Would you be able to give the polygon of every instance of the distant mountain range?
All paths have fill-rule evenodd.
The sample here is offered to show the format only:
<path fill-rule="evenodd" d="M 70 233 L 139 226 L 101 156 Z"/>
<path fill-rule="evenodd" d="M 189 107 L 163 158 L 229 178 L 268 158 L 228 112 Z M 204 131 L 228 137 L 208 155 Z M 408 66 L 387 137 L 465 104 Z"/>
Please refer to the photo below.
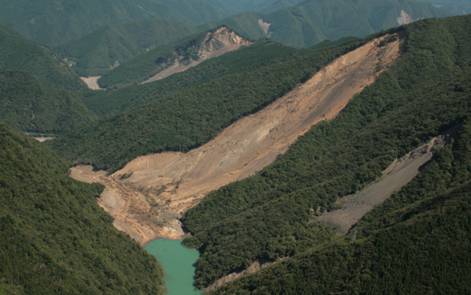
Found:
<path fill-rule="evenodd" d="M 73 66 L 74 70 L 84 76 L 100 75 L 149 50 L 175 42 L 196 33 L 207 31 L 221 25 L 227 25 L 249 39 L 269 38 L 289 46 L 300 47 L 308 47 L 327 39 L 332 40 L 347 36 L 362 37 L 381 30 L 424 18 L 462 14 L 471 10 L 471 0 L 361 0 L 357 1 L 343 0 L 259 0 L 255 1 L 201 0 L 177 0 L 173 1 L 157 0 L 106 0 L 96 1 L 88 0 L 71 3 L 64 0 L 57 1 L 47 0 L 17 0 L 14 5 L 9 1 L 1 0 L 0 22 L 9 25 L 26 37 L 52 47 Z"/>

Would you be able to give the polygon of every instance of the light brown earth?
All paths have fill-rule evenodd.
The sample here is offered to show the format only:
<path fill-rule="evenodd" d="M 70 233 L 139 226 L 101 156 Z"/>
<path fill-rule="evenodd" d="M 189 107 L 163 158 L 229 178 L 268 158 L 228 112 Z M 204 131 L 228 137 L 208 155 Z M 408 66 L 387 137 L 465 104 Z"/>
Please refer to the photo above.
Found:
<path fill-rule="evenodd" d="M 184 62 L 185 57 L 177 56 L 171 65 L 156 74 L 147 80 L 142 83 L 144 84 L 164 79 L 174 74 L 183 72 L 200 64 L 205 61 L 237 50 L 245 46 L 249 46 L 253 43 L 243 38 L 227 27 L 223 26 L 214 31 L 207 34 L 202 42 L 197 54 L 198 58 Z"/>
<path fill-rule="evenodd" d="M 35 140 L 42 143 L 48 141 L 53 140 L 56 138 L 54 137 L 50 137 L 40 136 L 38 137 L 33 137 Z"/>
<path fill-rule="evenodd" d="M 266 36 L 269 36 L 270 34 L 270 28 L 272 24 L 271 23 L 266 21 L 262 19 L 260 19 L 259 18 L 258 23 L 259 26 Z"/>
<path fill-rule="evenodd" d="M 401 10 L 400 15 L 397 19 L 397 23 L 400 25 L 406 25 L 413 22 L 413 18 L 406 12 L 407 11 Z"/>
<path fill-rule="evenodd" d="M 52 140 L 56 139 L 55 138 L 55 136 L 53 135 L 40 134 L 36 133 L 25 132 L 25 134 L 31 137 L 37 141 L 41 143 Z"/>
<path fill-rule="evenodd" d="M 207 194 L 224 186 L 251 176 L 273 162 L 281 154 L 285 153 L 291 144 L 317 124 L 325 120 L 332 120 L 345 107 L 352 98 L 370 84 L 400 56 L 400 42 L 397 36 L 388 35 L 374 40 L 337 59 L 317 73 L 305 83 L 296 88 L 259 112 L 241 119 L 224 130 L 215 138 L 201 147 L 186 153 L 169 152 L 139 157 L 129 163 L 121 170 L 108 177 L 103 172 L 92 172 L 90 168 L 81 166 L 72 169 L 71 176 L 79 180 L 104 184 L 107 188 L 100 200 L 100 205 L 113 216 L 117 228 L 127 233 L 141 244 L 157 238 L 183 238 L 183 232 L 178 220 L 185 212 L 199 203 Z"/>
<path fill-rule="evenodd" d="M 345 234 L 365 215 L 377 206 L 381 204 L 406 185 L 418 175 L 420 167 L 432 159 L 433 153 L 433 147 L 438 148 L 444 145 L 444 141 L 442 137 L 438 137 L 423 145 L 409 153 L 400 159 L 394 161 L 383 173 L 381 177 L 375 182 L 367 186 L 362 190 L 355 194 L 344 197 L 337 201 L 337 205 L 341 208 L 323 214 L 317 219 L 321 222 L 335 227 L 340 233 Z"/>
<path fill-rule="evenodd" d="M 94 90 L 102 90 L 102 89 L 98 83 L 98 80 L 102 77 L 100 76 L 92 76 L 88 77 L 81 77 L 80 79 L 86 84 L 89 89 Z"/>

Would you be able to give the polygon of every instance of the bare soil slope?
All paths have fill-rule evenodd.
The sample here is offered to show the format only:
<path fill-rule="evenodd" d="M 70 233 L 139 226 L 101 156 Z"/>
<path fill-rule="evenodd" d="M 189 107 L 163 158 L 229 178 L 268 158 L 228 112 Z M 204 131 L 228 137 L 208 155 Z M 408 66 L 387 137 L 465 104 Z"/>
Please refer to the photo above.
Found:
<path fill-rule="evenodd" d="M 197 59 L 190 58 L 188 61 L 187 57 L 180 56 L 176 56 L 173 63 L 147 80 L 142 83 L 144 84 L 164 79 L 174 74 L 186 71 L 191 68 L 196 66 L 207 60 L 235 51 L 245 46 L 250 46 L 252 42 L 243 38 L 233 31 L 224 26 L 213 32 L 207 33 L 196 55 Z"/>
<path fill-rule="evenodd" d="M 412 151 L 400 159 L 393 162 L 383 173 L 382 177 L 362 190 L 355 194 L 344 197 L 336 201 L 340 209 L 324 213 L 319 217 L 319 221 L 335 227 L 340 233 L 345 234 L 365 215 L 377 206 L 381 204 L 415 178 L 419 172 L 420 167 L 432 159 L 433 154 L 432 152 L 434 147 L 441 147 L 444 142 L 442 137 L 434 138 L 429 142 Z"/>
<path fill-rule="evenodd" d="M 100 76 L 92 76 L 90 77 L 81 77 L 81 79 L 87 86 L 90 90 L 100 90 L 102 89 L 98 83 L 98 80 L 102 77 Z"/>
<path fill-rule="evenodd" d="M 142 244 L 159 237 L 172 238 L 181 238 L 183 234 L 178 218 L 188 210 L 197 204 L 210 192 L 236 181 L 249 177 L 273 162 L 279 155 L 285 153 L 291 144 L 321 121 L 334 119 L 353 97 L 375 81 L 379 75 L 400 56 L 400 39 L 396 36 L 387 35 L 376 39 L 339 58 L 321 70 L 305 83 L 257 113 L 243 118 L 227 128 L 215 138 L 203 146 L 187 153 L 170 152 L 140 157 L 130 162 L 121 170 L 109 176 L 86 167 L 76 167 L 72 169 L 71 176 L 82 181 L 103 183 L 107 188 L 100 201 L 100 205 L 115 218 L 115 225 Z"/>

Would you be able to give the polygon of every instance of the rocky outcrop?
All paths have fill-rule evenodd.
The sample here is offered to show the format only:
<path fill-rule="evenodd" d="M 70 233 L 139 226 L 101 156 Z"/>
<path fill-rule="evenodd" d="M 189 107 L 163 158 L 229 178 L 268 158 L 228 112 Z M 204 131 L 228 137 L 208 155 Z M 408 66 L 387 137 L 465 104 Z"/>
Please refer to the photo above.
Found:
<path fill-rule="evenodd" d="M 158 62 L 158 67 L 162 69 L 150 78 L 142 83 L 146 83 L 161 80 L 177 73 L 183 72 L 209 59 L 214 58 L 239 49 L 245 46 L 250 46 L 252 42 L 242 37 L 226 26 L 221 26 L 215 30 L 207 33 L 201 41 L 192 41 L 184 47 L 177 48 L 171 58 L 161 58 Z"/>

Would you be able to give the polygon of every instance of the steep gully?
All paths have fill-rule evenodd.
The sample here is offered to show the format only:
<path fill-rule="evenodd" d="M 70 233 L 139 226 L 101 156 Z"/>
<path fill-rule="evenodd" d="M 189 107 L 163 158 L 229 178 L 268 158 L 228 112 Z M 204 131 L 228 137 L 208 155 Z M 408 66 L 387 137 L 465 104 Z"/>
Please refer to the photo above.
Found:
<path fill-rule="evenodd" d="M 179 219 L 186 211 L 195 206 L 209 193 L 224 186 L 251 176 L 273 162 L 280 155 L 286 152 L 291 144 L 317 124 L 323 121 L 334 119 L 353 97 L 375 81 L 400 55 L 400 41 L 397 35 L 386 35 L 373 40 L 333 61 L 307 81 L 259 112 L 241 119 L 228 127 L 208 143 L 187 153 L 168 152 L 140 157 L 130 162 L 122 169 L 111 175 L 101 171 L 96 172 L 87 166 L 78 166 L 71 169 L 71 177 L 84 182 L 96 182 L 105 185 L 105 190 L 98 202 L 114 219 L 115 227 L 126 233 L 138 242 L 144 244 L 156 238 L 181 239 L 184 235 Z"/>

